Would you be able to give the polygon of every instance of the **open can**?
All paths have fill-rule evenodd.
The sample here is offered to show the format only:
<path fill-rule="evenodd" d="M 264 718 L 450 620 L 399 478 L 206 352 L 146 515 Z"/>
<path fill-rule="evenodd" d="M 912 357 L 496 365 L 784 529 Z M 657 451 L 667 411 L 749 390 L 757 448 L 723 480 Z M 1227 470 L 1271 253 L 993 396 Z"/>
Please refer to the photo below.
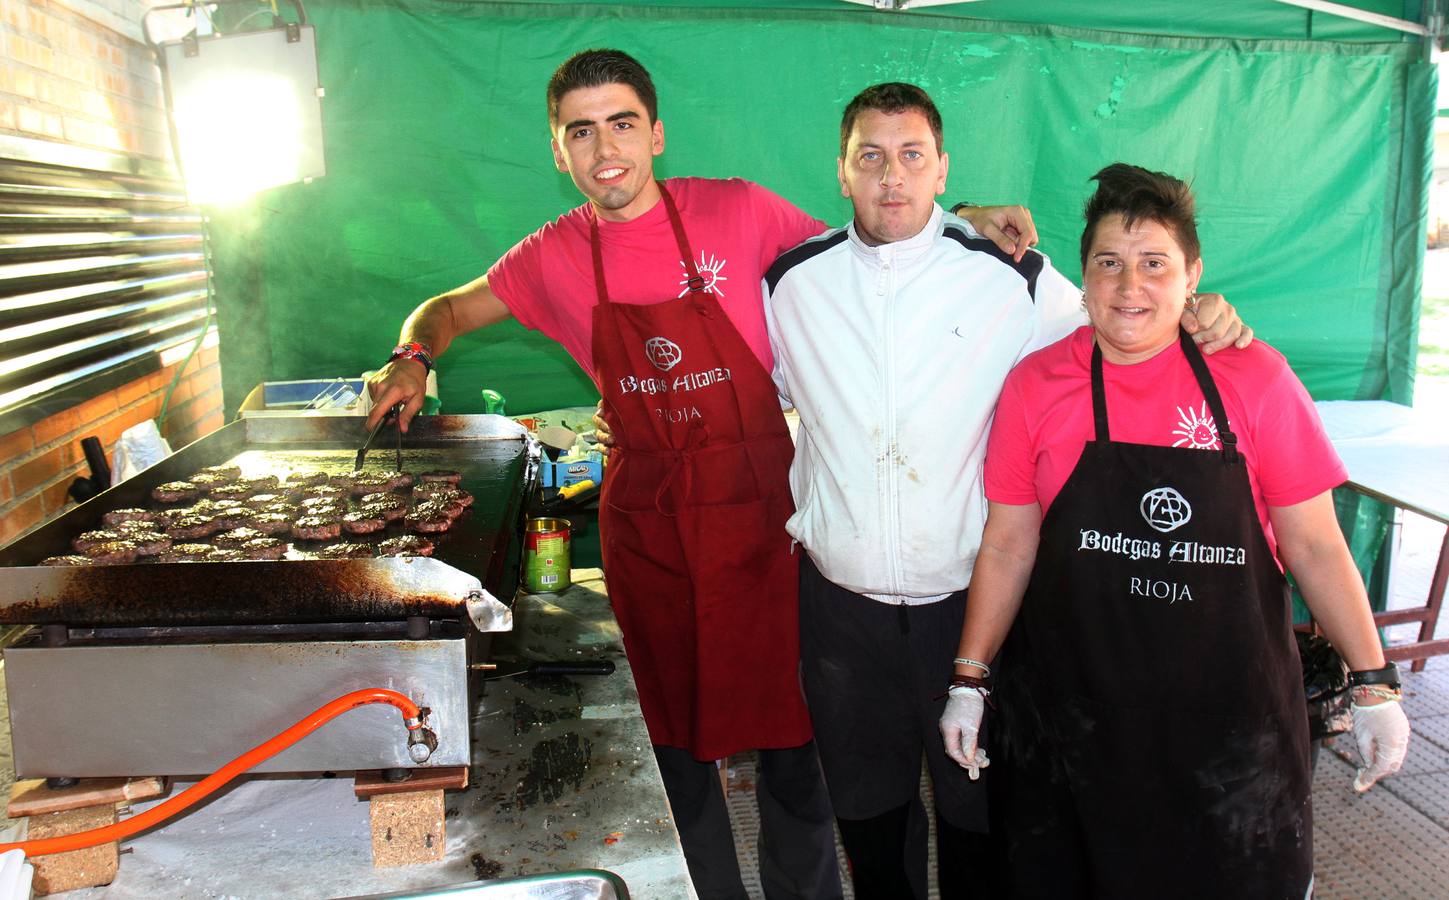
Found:
<path fill-rule="evenodd" d="M 524 589 L 529 593 L 554 593 L 563 591 L 570 586 L 571 545 L 571 523 L 565 518 L 534 518 L 527 521 L 525 531 L 524 567 L 523 579 Z"/>

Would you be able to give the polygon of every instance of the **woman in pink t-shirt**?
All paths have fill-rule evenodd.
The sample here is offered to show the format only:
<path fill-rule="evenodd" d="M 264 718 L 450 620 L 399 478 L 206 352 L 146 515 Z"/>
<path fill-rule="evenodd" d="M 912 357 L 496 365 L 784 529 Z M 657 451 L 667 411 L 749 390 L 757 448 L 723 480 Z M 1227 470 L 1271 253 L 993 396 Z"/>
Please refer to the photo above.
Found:
<path fill-rule="evenodd" d="M 1409 738 L 1394 666 L 1386 666 L 1363 586 L 1337 525 L 1330 490 L 1345 477 L 1303 390 L 1280 355 L 1265 346 L 1205 359 L 1177 323 L 1203 272 L 1190 191 L 1183 181 L 1119 163 L 1098 172 L 1082 239 L 1085 303 L 1092 325 L 1024 360 L 1004 387 L 985 466 L 989 514 L 975 567 L 950 698 L 940 724 L 950 754 L 973 776 L 988 760 L 978 741 L 985 703 L 994 703 L 992 752 L 1002 793 L 1001 817 L 1014 896 L 1158 896 L 1168 883 L 1181 896 L 1304 897 L 1312 884 L 1312 852 L 1307 716 L 1281 561 L 1292 570 L 1312 613 L 1352 670 L 1355 734 L 1365 762 L 1353 786 L 1362 791 L 1401 765 Z"/>

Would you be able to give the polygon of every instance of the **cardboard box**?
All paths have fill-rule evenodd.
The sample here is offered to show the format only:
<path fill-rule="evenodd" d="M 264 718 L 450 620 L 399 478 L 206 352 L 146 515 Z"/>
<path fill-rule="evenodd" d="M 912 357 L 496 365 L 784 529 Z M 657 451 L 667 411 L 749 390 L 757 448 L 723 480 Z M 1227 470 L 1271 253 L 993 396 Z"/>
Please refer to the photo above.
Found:
<path fill-rule="evenodd" d="M 603 476 L 603 456 L 595 450 L 580 459 L 553 461 L 544 458 L 541 469 L 542 487 L 563 487 L 586 480 L 593 480 L 595 484 L 602 484 Z"/>

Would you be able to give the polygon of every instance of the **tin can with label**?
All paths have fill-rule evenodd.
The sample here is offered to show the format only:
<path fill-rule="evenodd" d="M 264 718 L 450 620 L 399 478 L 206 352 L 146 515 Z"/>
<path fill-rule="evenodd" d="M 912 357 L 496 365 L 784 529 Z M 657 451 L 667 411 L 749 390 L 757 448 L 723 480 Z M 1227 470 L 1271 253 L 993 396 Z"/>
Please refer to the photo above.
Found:
<path fill-rule="evenodd" d="M 571 523 L 566 519 L 556 518 L 534 518 L 526 522 L 525 537 L 523 585 L 528 593 L 554 593 L 563 591 L 570 586 L 570 564 Z"/>

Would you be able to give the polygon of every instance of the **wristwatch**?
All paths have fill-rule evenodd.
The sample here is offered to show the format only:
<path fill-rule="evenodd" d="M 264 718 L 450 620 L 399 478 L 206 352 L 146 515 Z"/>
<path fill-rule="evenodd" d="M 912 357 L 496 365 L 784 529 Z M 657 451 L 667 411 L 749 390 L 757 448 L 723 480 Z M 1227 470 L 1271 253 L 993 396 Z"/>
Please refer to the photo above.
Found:
<path fill-rule="evenodd" d="M 401 359 L 412 359 L 421 363 L 424 367 L 426 372 L 430 373 L 434 366 L 434 362 L 430 348 L 425 344 L 418 342 L 406 342 L 395 347 L 387 361 L 390 362 Z"/>
<path fill-rule="evenodd" d="M 1348 676 L 1348 683 L 1351 688 L 1372 685 L 1385 685 L 1394 690 L 1402 688 L 1397 664 L 1390 662 L 1381 669 L 1349 671 Z"/>

